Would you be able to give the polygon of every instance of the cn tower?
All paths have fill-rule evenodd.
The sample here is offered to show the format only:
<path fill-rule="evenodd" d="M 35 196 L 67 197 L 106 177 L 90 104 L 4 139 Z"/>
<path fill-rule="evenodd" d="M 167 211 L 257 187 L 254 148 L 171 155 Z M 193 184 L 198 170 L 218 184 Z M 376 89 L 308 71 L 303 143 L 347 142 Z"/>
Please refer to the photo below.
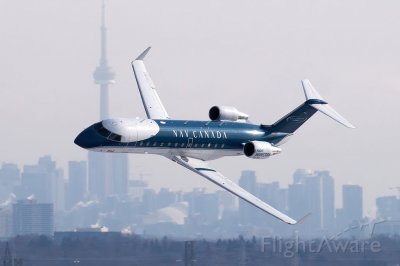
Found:
<path fill-rule="evenodd" d="M 101 36 L 100 50 L 101 52 L 99 65 L 96 68 L 93 74 L 94 79 L 96 84 L 98 84 L 100 88 L 100 118 L 101 120 L 105 119 L 109 117 L 108 109 L 108 93 L 109 85 L 115 83 L 114 78 L 116 73 L 112 72 L 110 65 L 108 65 L 106 49 L 107 47 L 107 34 L 105 14 L 105 5 L 104 0 L 102 2 L 101 27 L 100 26 Z"/>
<path fill-rule="evenodd" d="M 118 196 L 122 198 L 126 195 L 128 182 L 128 158 L 126 154 L 104 154 L 93 152 L 89 152 L 88 157 L 88 191 L 90 196 L 98 200 L 103 200 L 109 196 L 114 195 Z M 100 61 L 93 74 L 94 81 L 100 88 L 100 119 L 103 120 L 109 118 L 109 108 L 108 103 L 109 97 L 108 93 L 109 85 L 115 83 L 114 79 L 115 75 L 108 64 L 107 55 L 107 33 L 105 13 L 105 3 L 104 0 L 102 1 L 100 35 Z"/>

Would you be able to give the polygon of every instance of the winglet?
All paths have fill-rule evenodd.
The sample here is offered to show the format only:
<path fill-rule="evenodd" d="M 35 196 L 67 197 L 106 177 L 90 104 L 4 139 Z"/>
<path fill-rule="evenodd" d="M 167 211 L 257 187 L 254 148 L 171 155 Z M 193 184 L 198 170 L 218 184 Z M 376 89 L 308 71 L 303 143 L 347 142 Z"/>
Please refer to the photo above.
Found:
<path fill-rule="evenodd" d="M 304 92 L 305 95 L 307 100 L 312 100 L 316 99 L 318 100 L 325 101 L 315 88 L 313 86 L 309 80 L 305 79 L 306 80 L 301 80 Z"/>
<path fill-rule="evenodd" d="M 144 61 L 143 60 L 151 48 L 152 47 L 149 47 L 141 53 L 135 60 L 140 60 Z"/>

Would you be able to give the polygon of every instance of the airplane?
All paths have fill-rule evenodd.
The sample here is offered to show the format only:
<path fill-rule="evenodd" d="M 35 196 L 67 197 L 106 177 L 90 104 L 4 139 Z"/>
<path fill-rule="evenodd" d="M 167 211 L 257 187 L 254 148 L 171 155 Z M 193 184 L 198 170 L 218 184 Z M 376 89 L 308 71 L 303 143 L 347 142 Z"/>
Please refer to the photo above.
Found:
<path fill-rule="evenodd" d="M 144 59 L 151 47 L 150 46 L 131 63 L 147 118 L 119 118 L 105 119 L 90 126 L 81 132 L 74 141 L 78 146 L 91 151 L 117 153 L 157 154 L 167 158 L 203 177 L 267 213 L 288 224 L 295 225 L 303 219 L 296 220 L 279 211 L 247 191 L 220 173 L 206 162 L 226 156 L 244 156 L 254 159 L 266 159 L 282 152 L 280 146 L 288 140 L 300 126 L 318 111 L 349 128 L 355 127 L 338 113 L 325 101 L 308 80 L 302 80 L 306 101 L 272 125 L 249 123 L 248 115 L 228 106 L 213 106 L 209 111 L 209 121 L 181 120 L 171 119 L 159 97 L 156 88 L 145 67 Z"/>

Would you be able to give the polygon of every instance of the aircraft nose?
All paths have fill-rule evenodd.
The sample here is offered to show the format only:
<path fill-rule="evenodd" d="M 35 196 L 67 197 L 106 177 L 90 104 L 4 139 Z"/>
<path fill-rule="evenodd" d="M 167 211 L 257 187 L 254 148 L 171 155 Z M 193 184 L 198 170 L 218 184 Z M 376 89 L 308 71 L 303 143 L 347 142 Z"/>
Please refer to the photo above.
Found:
<path fill-rule="evenodd" d="M 74 143 L 82 148 L 87 149 L 95 147 L 99 145 L 98 140 L 98 138 L 95 133 L 91 126 L 88 128 L 84 130 L 75 138 Z"/>

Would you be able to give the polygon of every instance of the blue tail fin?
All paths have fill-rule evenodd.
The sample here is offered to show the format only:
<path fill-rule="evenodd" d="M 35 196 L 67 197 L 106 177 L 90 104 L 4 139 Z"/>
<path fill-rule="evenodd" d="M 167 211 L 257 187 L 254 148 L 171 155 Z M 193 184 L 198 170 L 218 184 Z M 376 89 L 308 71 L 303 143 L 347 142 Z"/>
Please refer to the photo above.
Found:
<path fill-rule="evenodd" d="M 292 133 L 296 131 L 299 127 L 318 111 L 323 113 L 338 122 L 349 128 L 354 128 L 354 126 L 332 108 L 322 97 L 315 89 L 312 85 L 309 80 L 302 80 L 302 84 L 306 99 L 304 103 L 282 118 L 272 125 L 271 129 L 273 133 L 274 132 Z"/>

